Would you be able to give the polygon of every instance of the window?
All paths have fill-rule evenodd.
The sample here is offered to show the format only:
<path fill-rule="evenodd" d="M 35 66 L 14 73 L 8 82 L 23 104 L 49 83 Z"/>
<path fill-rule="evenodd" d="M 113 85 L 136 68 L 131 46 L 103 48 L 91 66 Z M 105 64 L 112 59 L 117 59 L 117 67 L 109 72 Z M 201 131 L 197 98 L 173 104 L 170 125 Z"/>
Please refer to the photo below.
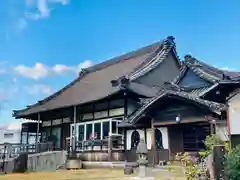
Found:
<path fill-rule="evenodd" d="M 87 140 L 91 138 L 92 132 L 92 124 L 87 124 L 86 127 L 86 138 Z"/>
<path fill-rule="evenodd" d="M 62 119 L 54 119 L 56 120 L 52 120 L 52 126 L 57 125 L 63 124 L 62 123 Z"/>
<path fill-rule="evenodd" d="M 136 149 L 140 141 L 140 135 L 138 131 L 134 130 L 132 133 L 131 138 L 131 147 L 132 149 Z"/>
<path fill-rule="evenodd" d="M 159 129 L 155 129 L 155 133 L 156 147 L 157 150 L 162 149 L 163 149 L 162 140 L 162 134 L 160 130 Z"/>
<path fill-rule="evenodd" d="M 101 123 L 95 123 L 94 126 L 94 133 L 96 137 L 96 139 L 100 139 L 101 137 Z"/>
<path fill-rule="evenodd" d="M 93 113 L 87 113 L 82 115 L 82 120 L 88 120 L 93 119 Z"/>
<path fill-rule="evenodd" d="M 100 112 L 96 112 L 95 111 L 94 116 L 95 119 L 99 118 L 103 118 L 108 116 L 108 111 L 98 111 Z"/>
<path fill-rule="evenodd" d="M 42 128 L 42 137 L 41 141 L 44 142 L 46 142 L 48 137 L 50 136 L 50 128 Z"/>
<path fill-rule="evenodd" d="M 43 121 L 42 123 L 42 127 L 46 127 L 51 126 L 51 120 L 47 121 Z"/>
<path fill-rule="evenodd" d="M 84 125 L 79 125 L 78 128 L 78 141 L 83 141 L 84 139 Z"/>
<path fill-rule="evenodd" d="M 112 121 L 112 133 L 116 134 L 117 132 L 117 122 L 116 121 Z"/>
<path fill-rule="evenodd" d="M 109 133 L 109 122 L 103 122 L 103 139 L 107 137 Z"/>
<path fill-rule="evenodd" d="M 115 109 L 110 109 L 109 112 L 109 116 L 119 116 L 124 115 L 124 108 L 117 108 Z"/>

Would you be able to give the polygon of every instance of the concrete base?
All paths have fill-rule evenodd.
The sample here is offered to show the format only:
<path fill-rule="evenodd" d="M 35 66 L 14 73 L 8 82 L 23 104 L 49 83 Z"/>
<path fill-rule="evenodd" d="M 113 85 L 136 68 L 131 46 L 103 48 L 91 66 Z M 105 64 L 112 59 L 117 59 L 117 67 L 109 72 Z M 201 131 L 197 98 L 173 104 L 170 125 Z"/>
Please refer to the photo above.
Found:
<path fill-rule="evenodd" d="M 66 169 L 70 170 L 71 169 L 81 169 L 82 167 L 82 163 L 80 159 L 68 159 L 66 162 Z"/>

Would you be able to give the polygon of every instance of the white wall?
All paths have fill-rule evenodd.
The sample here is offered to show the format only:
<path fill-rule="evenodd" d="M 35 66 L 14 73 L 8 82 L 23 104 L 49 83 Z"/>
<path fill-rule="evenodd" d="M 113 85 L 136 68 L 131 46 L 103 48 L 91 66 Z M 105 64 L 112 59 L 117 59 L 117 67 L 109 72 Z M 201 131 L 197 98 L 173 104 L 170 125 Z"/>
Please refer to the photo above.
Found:
<path fill-rule="evenodd" d="M 229 105 L 229 117 L 230 133 L 233 135 L 240 135 L 240 93 L 238 93 L 238 94 L 231 99 L 230 99 L 228 103 Z"/>
<path fill-rule="evenodd" d="M 168 135 L 168 131 L 167 127 L 159 127 L 161 128 L 157 128 L 161 131 L 162 135 L 162 139 L 163 147 L 164 149 L 168 149 L 169 148 Z M 152 134 L 151 129 L 147 129 L 146 131 L 147 139 L 146 137 L 147 141 L 147 145 L 148 149 L 151 149 L 151 140 Z M 131 135 L 134 130 L 127 130 L 127 150 L 130 150 L 131 148 Z M 140 135 L 140 138 L 146 139 L 145 138 L 144 130 L 142 129 L 137 129 Z"/>
<path fill-rule="evenodd" d="M 131 135 L 134 130 L 127 130 L 127 145 L 126 146 L 127 150 L 130 150 L 131 148 Z M 144 131 L 143 129 L 137 129 L 137 131 L 138 131 L 140 135 L 140 139 L 144 139 L 145 138 Z"/>

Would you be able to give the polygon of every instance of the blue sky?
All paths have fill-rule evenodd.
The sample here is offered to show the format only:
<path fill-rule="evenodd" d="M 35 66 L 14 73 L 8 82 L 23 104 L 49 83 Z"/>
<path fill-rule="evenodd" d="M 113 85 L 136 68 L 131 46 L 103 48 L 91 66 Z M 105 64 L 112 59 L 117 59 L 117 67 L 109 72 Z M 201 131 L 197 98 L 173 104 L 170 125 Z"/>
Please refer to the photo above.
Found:
<path fill-rule="evenodd" d="M 0 96 L 0 124 L 15 122 L 12 116 L 12 110 L 22 108 L 39 100 L 62 87 L 72 80 L 82 68 L 135 49 L 162 39 L 169 35 L 173 35 L 176 39 L 178 55 L 182 58 L 186 54 L 190 53 L 201 60 L 218 67 L 240 71 L 240 63 L 238 54 L 240 38 L 240 2 L 236 0 L 228 1 L 209 1 L 205 0 L 197 1 L 139 0 L 123 0 L 119 1 L 109 0 L 3 0 L 0 7 L 0 68 L 1 79 Z"/>

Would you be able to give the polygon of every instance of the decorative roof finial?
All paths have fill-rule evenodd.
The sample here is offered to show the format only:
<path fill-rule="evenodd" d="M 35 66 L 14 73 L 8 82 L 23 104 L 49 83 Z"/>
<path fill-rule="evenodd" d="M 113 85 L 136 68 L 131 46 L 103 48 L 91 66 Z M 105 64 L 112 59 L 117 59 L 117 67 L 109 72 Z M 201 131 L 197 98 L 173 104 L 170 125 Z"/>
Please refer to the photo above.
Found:
<path fill-rule="evenodd" d="M 190 54 L 188 54 L 184 56 L 184 60 L 187 61 L 193 58 L 192 57 Z"/>
<path fill-rule="evenodd" d="M 175 37 L 173 36 L 168 36 L 167 39 L 171 41 L 174 41 L 175 39 Z"/>

